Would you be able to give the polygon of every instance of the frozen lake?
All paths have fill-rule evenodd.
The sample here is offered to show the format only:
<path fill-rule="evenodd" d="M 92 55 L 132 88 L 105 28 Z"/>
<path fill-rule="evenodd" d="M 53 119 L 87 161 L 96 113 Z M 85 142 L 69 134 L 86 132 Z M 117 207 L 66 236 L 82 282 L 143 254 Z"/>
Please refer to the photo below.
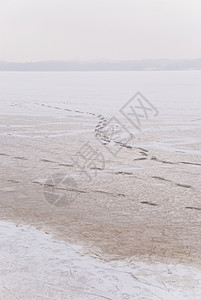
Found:
<path fill-rule="evenodd" d="M 26 299 L 28 289 L 40 299 L 55 297 L 78 299 L 200 299 L 201 240 L 200 235 L 201 205 L 200 201 L 201 159 L 201 143 L 200 139 L 201 121 L 201 71 L 175 72 L 150 72 L 78 72 L 54 73 L 8 72 L 0 73 L 0 206 L 1 264 L 6 271 L 1 271 L 2 283 L 0 287 L 1 295 L 13 300 L 17 292 Z M 101 155 L 79 170 L 80 153 L 86 155 L 89 143 L 92 150 Z M 111 120 L 119 122 L 113 128 L 119 130 L 123 128 L 123 134 L 119 133 L 113 136 L 107 127 Z M 19 290 L 19 278 L 28 284 Z M 139 90 L 143 95 L 132 98 Z M 54 280 L 56 273 L 62 281 Z M 69 187 L 69 177 L 74 184 Z M 44 232 L 50 233 L 52 238 L 47 237 Z M 47 258 L 45 262 L 41 260 L 41 255 Z M 37 265 L 41 268 L 39 279 Z M 134 110 L 131 103 L 136 100 Z M 86 268 L 90 263 L 90 269 L 86 272 Z M 104 162 L 101 166 L 101 156 Z M 58 250 L 60 255 L 54 253 Z M 88 287 L 83 287 L 86 282 Z"/>
<path fill-rule="evenodd" d="M 116 114 L 121 107 L 138 91 L 144 94 L 160 111 L 160 118 L 183 118 L 187 123 L 191 117 L 200 118 L 201 102 L 201 71 L 179 71 L 175 72 L 169 71 L 150 71 L 148 72 L 142 71 L 136 72 L 54 72 L 50 73 L 42 72 L 21 72 L 0 72 L 0 97 L 1 113 L 7 112 L 14 113 L 14 107 L 9 105 L 21 104 L 21 107 L 16 107 L 16 113 L 22 113 L 31 114 L 33 113 L 46 114 L 46 110 L 38 110 L 34 103 L 55 104 L 82 110 L 90 110 L 91 112 L 105 114 L 109 116 Z"/>

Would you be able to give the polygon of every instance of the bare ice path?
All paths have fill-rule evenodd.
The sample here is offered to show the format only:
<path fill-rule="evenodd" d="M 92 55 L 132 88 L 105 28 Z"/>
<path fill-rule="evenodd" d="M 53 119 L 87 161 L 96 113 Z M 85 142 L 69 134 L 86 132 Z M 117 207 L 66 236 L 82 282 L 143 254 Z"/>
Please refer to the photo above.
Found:
<path fill-rule="evenodd" d="M 147 264 L 129 259 L 124 261 L 118 261 L 104 262 L 98 259 L 84 255 L 81 248 L 77 246 L 73 246 L 64 242 L 52 240 L 51 236 L 32 227 L 28 226 L 16 226 L 15 224 L 7 222 L 0 222 L 0 299 L 56 299 L 137 299 L 135 300 L 145 299 L 149 300 L 154 299 L 170 300 L 189 299 L 196 300 L 201 298 L 201 271 L 197 269 L 181 265 L 151 264 Z"/>

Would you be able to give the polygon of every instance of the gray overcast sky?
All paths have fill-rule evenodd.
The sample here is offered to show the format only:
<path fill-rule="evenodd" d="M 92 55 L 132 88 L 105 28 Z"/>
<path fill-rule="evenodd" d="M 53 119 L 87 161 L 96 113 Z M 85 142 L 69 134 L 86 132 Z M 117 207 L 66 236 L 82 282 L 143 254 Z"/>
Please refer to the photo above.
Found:
<path fill-rule="evenodd" d="M 196 58 L 201 57 L 201 0 L 0 0 L 0 60 L 15 61 L 60 60 L 78 59 L 82 60 L 95 59 L 116 59 L 175 58 Z"/>

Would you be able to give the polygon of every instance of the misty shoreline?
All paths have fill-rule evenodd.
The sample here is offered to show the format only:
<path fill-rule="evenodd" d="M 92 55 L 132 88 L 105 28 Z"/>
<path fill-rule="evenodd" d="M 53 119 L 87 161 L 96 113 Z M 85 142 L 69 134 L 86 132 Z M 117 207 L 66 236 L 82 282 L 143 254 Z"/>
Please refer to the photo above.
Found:
<path fill-rule="evenodd" d="M 201 70 L 201 59 L 183 60 L 173 60 L 167 59 L 153 60 L 143 60 L 109 61 L 49 61 L 27 62 L 10 62 L 0 61 L 0 71 L 46 71 L 50 72 L 67 71 L 184 71 Z"/>

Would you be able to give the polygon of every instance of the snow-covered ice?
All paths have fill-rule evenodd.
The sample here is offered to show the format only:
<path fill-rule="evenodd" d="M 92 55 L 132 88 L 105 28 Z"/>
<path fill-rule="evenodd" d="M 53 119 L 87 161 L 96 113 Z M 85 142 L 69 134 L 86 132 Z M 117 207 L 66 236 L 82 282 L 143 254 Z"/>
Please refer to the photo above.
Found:
<path fill-rule="evenodd" d="M 20 219 L 22 224 L 31 224 L 42 228 L 45 223 L 55 237 L 78 244 L 89 245 L 86 249 L 59 241 L 53 240 L 50 235 L 28 226 L 17 226 L 12 223 L 0 222 L 0 299 L 145 299 L 149 300 L 154 299 L 201 299 L 201 271 L 181 263 L 200 265 L 200 251 L 201 247 L 200 232 L 200 160 L 201 146 L 200 141 L 201 113 L 201 72 L 190 71 L 186 72 L 68 72 L 54 73 L 8 72 L 0 73 L 0 105 L 1 167 L 0 190 L 1 220 L 15 221 Z M 79 193 L 74 203 L 58 213 L 48 205 L 44 198 L 42 185 L 50 174 L 67 174 L 74 176 L 79 184 Z M 114 117 L 120 120 L 135 136 L 131 144 L 131 149 L 125 147 L 115 160 L 109 152 L 95 137 L 96 129 L 100 127 L 102 115 L 106 121 Z M 119 111 L 137 91 L 141 91 L 159 111 L 157 118 L 143 122 L 142 132 L 134 132 L 134 128 Z M 95 149 L 100 150 L 106 158 L 106 168 L 98 171 L 98 176 L 93 178 L 93 184 L 89 184 L 72 163 L 71 158 L 88 140 Z M 128 257 L 123 261 L 101 261 L 99 255 L 86 256 L 87 248 L 93 251 L 92 244 L 106 254 Z M 131 255 L 150 255 L 150 265 Z M 166 258 L 175 258 L 180 264 L 164 264 Z M 153 257 L 161 258 L 163 263 L 154 263 Z M 111 148 L 120 147 L 111 140 Z M 94 174 L 93 168 L 88 174 Z"/>
<path fill-rule="evenodd" d="M 197 269 L 179 264 L 175 265 L 167 264 L 147 264 L 129 259 L 124 261 L 114 261 L 106 262 L 83 254 L 81 247 L 71 245 L 64 242 L 53 240 L 50 235 L 29 226 L 18 226 L 9 222 L 0 222 L 0 299 L 112 299 L 137 299 L 135 300 L 145 299 L 149 300 L 154 299 L 173 300 L 186 299 L 199 300 L 201 297 L 201 271 Z"/>

